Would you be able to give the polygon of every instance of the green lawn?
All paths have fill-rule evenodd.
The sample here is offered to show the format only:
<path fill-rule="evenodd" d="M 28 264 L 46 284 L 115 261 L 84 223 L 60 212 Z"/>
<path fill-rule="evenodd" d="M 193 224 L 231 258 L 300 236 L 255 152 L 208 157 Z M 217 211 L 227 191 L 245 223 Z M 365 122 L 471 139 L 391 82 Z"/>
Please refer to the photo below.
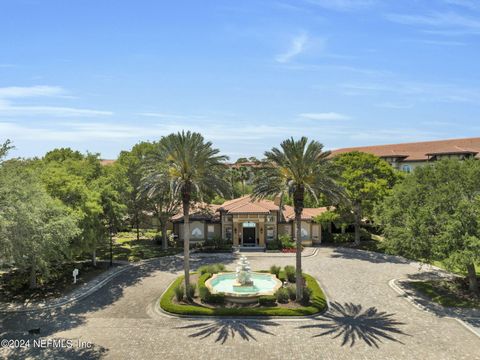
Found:
<path fill-rule="evenodd" d="M 174 289 L 181 284 L 184 278 L 183 276 L 178 277 L 165 292 L 160 301 L 160 305 L 163 310 L 171 313 L 185 315 L 199 315 L 222 316 L 303 316 L 316 314 L 324 310 L 327 305 L 326 298 L 322 290 L 315 279 L 308 274 L 304 274 L 307 282 L 307 286 L 312 289 L 312 300 L 310 305 L 296 308 L 266 307 L 250 307 L 230 308 L 222 307 L 214 308 L 193 304 L 186 305 L 182 304 L 173 303 L 174 293 Z"/>
<path fill-rule="evenodd" d="M 474 307 L 480 307 L 480 301 L 464 295 L 462 290 L 454 283 L 450 281 L 417 281 L 408 283 L 415 289 L 428 297 L 433 301 L 443 306 L 450 307 L 463 307 L 467 308 Z"/>
<path fill-rule="evenodd" d="M 113 252 L 113 260 L 122 260 L 134 262 L 139 260 L 172 255 L 180 252 L 182 249 L 174 248 L 170 248 L 165 252 L 160 245 L 154 239 L 156 231 L 147 231 L 141 232 L 140 240 L 136 240 L 136 232 L 132 231 L 133 232 L 120 232 L 114 237 Z M 99 259 L 108 260 L 110 257 L 110 244 L 108 242 L 98 250 L 98 255 Z"/>

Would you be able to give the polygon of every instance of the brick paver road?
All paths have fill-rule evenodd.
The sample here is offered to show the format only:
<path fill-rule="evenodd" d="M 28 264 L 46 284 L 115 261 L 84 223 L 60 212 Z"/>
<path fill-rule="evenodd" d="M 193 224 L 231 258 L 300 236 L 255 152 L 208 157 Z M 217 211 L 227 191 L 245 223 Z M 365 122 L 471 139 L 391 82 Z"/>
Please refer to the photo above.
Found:
<path fill-rule="evenodd" d="M 281 320 L 275 319 L 259 321 L 233 320 L 181 319 L 160 315 L 153 311 L 153 306 L 163 291 L 182 269 L 182 260 L 177 258 L 163 258 L 127 271 L 93 294 L 68 308 L 47 311 L 39 313 L 0 315 L 0 339 L 31 340 L 30 348 L 0 350 L 0 358 L 71 359 L 76 358 L 95 359 L 99 358 L 118 359 L 392 359 L 480 359 L 480 339 L 455 320 L 437 317 L 414 308 L 389 287 L 388 282 L 393 278 L 416 276 L 425 271 L 402 259 L 357 250 L 321 248 L 317 255 L 303 259 L 305 271 L 316 277 L 325 289 L 332 304 L 331 310 L 319 319 L 303 320 Z M 251 257 L 252 268 L 259 270 L 274 265 L 294 264 L 294 257 L 270 257 L 266 255 Z M 41 348 L 32 346 L 33 339 L 69 339 L 74 341 L 73 347 L 57 347 L 52 343 L 47 343 Z M 26 330 L 40 327 L 40 335 L 27 335 Z M 224 262 L 233 269 L 235 258 L 224 257 Z M 92 348 L 78 348 L 78 341 L 94 344 Z M 216 258 L 194 261 L 194 267 L 205 261 L 216 262 Z"/>

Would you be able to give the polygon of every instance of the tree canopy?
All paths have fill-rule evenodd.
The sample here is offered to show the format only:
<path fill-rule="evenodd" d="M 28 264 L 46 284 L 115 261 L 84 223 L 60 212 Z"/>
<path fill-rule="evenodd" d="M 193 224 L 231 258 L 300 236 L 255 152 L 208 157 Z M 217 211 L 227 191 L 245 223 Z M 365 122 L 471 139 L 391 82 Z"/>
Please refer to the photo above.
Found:
<path fill-rule="evenodd" d="M 475 263 L 480 263 L 480 162 L 476 160 L 459 161 L 455 160 L 443 160 L 432 165 L 418 168 L 402 182 L 395 186 L 391 195 L 387 197 L 377 211 L 377 219 L 384 226 L 385 244 L 389 252 L 421 260 L 427 262 L 442 261 L 451 269 L 459 269 L 467 274 L 470 282 L 470 289 L 478 294 L 478 286 L 475 274 Z"/>
<path fill-rule="evenodd" d="M 387 162 L 371 154 L 359 152 L 355 151 L 338 155 L 334 158 L 334 162 L 338 175 L 339 183 L 344 189 L 345 195 L 349 201 L 338 205 L 337 210 L 344 218 L 353 217 L 355 228 L 355 241 L 358 245 L 360 241 L 360 226 L 362 218 L 372 216 L 374 207 L 377 204 L 387 195 L 400 176 Z"/>

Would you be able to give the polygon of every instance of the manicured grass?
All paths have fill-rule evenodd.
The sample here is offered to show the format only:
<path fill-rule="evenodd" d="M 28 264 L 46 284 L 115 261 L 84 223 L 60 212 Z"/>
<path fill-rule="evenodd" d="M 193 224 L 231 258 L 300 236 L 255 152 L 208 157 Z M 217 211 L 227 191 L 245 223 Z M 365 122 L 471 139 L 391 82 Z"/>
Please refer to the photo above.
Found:
<path fill-rule="evenodd" d="M 459 289 L 452 282 L 440 281 L 415 281 L 408 284 L 424 295 L 425 295 L 433 301 L 443 306 L 450 307 L 463 307 L 467 308 L 474 307 L 480 307 L 480 300 L 475 300 L 471 298 L 461 297 L 458 293 Z"/>
<path fill-rule="evenodd" d="M 307 285 L 312 291 L 312 300 L 310 305 L 296 308 L 264 307 L 259 307 L 251 308 L 247 307 L 241 308 L 211 308 L 195 304 L 191 305 L 176 304 L 172 301 L 174 297 L 174 289 L 183 282 L 184 277 L 182 275 L 174 281 L 161 298 L 160 305 L 162 309 L 170 313 L 185 315 L 199 315 L 222 316 L 299 316 L 312 315 L 323 311 L 327 305 L 326 298 L 322 290 L 315 279 L 308 274 L 304 274 Z"/>
<path fill-rule="evenodd" d="M 141 232 L 140 240 L 136 240 L 136 231 L 118 233 L 114 238 L 113 251 L 113 259 L 133 262 L 146 259 L 172 255 L 179 253 L 182 249 L 174 248 L 170 248 L 165 251 L 161 248 L 163 247 L 154 240 L 155 232 L 150 230 Z M 100 259 L 108 260 L 110 256 L 110 247 L 109 243 L 105 243 L 98 251 L 98 255 Z"/>

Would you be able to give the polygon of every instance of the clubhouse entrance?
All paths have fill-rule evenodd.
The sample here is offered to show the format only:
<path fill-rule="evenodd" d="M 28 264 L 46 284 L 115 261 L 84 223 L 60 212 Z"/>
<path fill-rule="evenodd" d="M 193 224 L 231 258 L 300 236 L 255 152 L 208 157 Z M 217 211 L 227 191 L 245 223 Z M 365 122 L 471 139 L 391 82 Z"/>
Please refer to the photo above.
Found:
<path fill-rule="evenodd" d="M 256 236 L 256 223 L 252 222 L 244 222 L 242 225 L 242 246 L 255 246 L 257 245 Z"/>

